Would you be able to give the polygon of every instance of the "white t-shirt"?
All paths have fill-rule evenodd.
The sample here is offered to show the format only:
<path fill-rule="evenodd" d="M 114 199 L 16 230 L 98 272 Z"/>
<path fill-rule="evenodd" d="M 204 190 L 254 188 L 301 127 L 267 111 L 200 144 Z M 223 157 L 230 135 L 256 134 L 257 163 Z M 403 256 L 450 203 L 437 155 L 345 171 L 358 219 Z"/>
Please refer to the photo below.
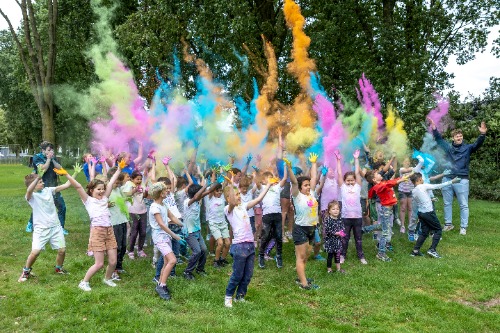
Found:
<path fill-rule="evenodd" d="M 321 210 L 323 211 L 327 210 L 328 206 L 329 203 L 334 200 L 338 200 L 339 199 L 338 195 L 339 189 L 338 183 L 336 178 L 330 178 L 326 177 L 324 185 L 321 193 L 321 197 L 320 201 L 321 205 Z"/>
<path fill-rule="evenodd" d="M 110 195 L 109 201 L 114 203 L 114 207 L 109 207 L 111 224 L 112 226 L 122 224 L 128 222 L 128 219 L 123 209 L 127 209 L 125 203 L 125 199 L 119 187 L 113 189 Z"/>
<path fill-rule="evenodd" d="M 187 195 L 185 189 L 183 189 L 176 192 L 175 191 L 175 195 L 174 195 L 177 207 L 182 217 L 184 216 L 184 202 L 187 197 Z"/>
<path fill-rule="evenodd" d="M 152 237 L 154 244 L 159 243 L 171 239 L 171 236 L 162 229 L 161 228 L 155 218 L 155 214 L 160 214 L 162 218 L 164 224 L 166 225 L 168 220 L 168 207 L 164 204 L 160 204 L 153 202 L 150 207 L 149 212 L 149 222 L 151 227 L 152 233 Z"/>
<path fill-rule="evenodd" d="M 135 192 L 132 196 L 133 203 L 129 206 L 129 212 L 135 214 L 143 214 L 147 212 L 147 208 L 144 202 L 143 197 L 143 193 Z M 122 191 L 126 193 L 131 192 L 134 187 L 136 187 L 136 185 L 131 181 L 127 181 L 125 185 L 123 186 Z"/>
<path fill-rule="evenodd" d="M 53 197 L 55 194 L 55 187 L 47 187 L 38 192 L 33 192 L 31 196 L 30 200 L 27 200 L 29 204 L 33 210 L 33 228 L 39 228 L 44 229 L 54 227 L 60 225 L 60 222 L 58 218 L 57 211 L 54 202 Z"/>
<path fill-rule="evenodd" d="M 231 226 L 233 233 L 233 238 L 232 243 L 235 244 L 247 242 L 254 242 L 254 237 L 253 235 L 249 217 L 247 211 L 247 204 L 242 204 L 233 208 L 232 213 L 228 213 L 229 209 L 229 205 L 225 206 L 224 212 Z"/>
<path fill-rule="evenodd" d="M 444 187 L 452 184 L 451 180 L 443 183 L 439 184 L 419 184 L 412 190 L 413 204 L 417 205 L 418 212 L 425 213 L 433 211 L 432 196 L 428 193 L 435 189 L 440 189 Z"/>
<path fill-rule="evenodd" d="M 177 206 L 175 198 L 173 194 L 171 193 L 169 193 L 163 201 L 163 202 L 174 216 L 179 219 L 181 218 L 181 214 Z M 167 220 L 170 221 L 170 219 Z"/>
<path fill-rule="evenodd" d="M 184 202 L 184 213 L 183 217 L 184 217 L 183 221 L 189 233 L 193 233 L 201 230 L 200 217 L 200 213 L 201 209 L 200 206 L 200 202 L 198 201 L 193 202 L 190 206 L 188 206 L 189 198 L 186 198 Z"/>
<path fill-rule="evenodd" d="M 315 197 L 315 193 L 311 190 L 308 196 L 299 191 L 297 196 L 293 197 L 293 201 L 295 210 L 295 224 L 302 226 L 315 226 L 318 222 L 318 203 Z"/>
<path fill-rule="evenodd" d="M 276 185 L 271 186 L 268 191 L 264 197 L 262 201 L 263 211 L 263 215 L 271 214 L 276 213 L 281 213 L 280 194 L 283 189 L 279 184 L 274 184 Z"/>
<path fill-rule="evenodd" d="M 352 186 L 348 186 L 344 182 L 341 187 L 341 200 L 342 204 L 341 215 L 342 218 L 362 218 L 362 209 L 360 201 L 361 197 L 360 195 L 361 191 L 361 186 L 356 183 Z"/>
<path fill-rule="evenodd" d="M 104 196 L 99 200 L 93 197 L 88 196 L 87 200 L 84 204 L 87 211 L 89 215 L 91 223 L 91 226 L 96 227 L 107 227 L 111 226 L 110 213 L 108 206 L 108 198 Z"/>
<path fill-rule="evenodd" d="M 249 189 L 246 194 L 240 193 L 241 203 L 241 205 L 246 204 L 254 199 L 254 196 L 251 189 Z M 253 208 L 251 208 L 247 210 L 249 218 L 252 217 L 256 216 L 255 215 Z"/>
<path fill-rule="evenodd" d="M 210 197 L 207 196 L 206 207 L 207 205 L 207 212 L 206 219 L 209 223 L 216 224 L 225 224 L 224 210 L 225 202 L 224 198 L 222 196 L 218 198 L 214 196 Z"/>

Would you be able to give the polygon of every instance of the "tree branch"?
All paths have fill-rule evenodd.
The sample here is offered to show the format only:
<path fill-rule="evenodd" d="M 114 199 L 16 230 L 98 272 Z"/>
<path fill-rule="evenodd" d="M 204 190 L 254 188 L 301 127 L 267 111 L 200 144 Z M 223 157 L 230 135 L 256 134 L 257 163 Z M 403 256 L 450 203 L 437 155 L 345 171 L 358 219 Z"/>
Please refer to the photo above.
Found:
<path fill-rule="evenodd" d="M 39 33 L 37 28 L 36 23 L 33 6 L 31 0 L 27 0 L 27 10 L 29 17 L 29 22 L 30 28 L 33 33 L 33 37 L 34 41 L 36 54 L 37 58 L 38 67 L 42 84 L 43 86 L 45 83 L 45 79 L 44 75 L 45 71 L 44 61 L 41 42 Z"/>

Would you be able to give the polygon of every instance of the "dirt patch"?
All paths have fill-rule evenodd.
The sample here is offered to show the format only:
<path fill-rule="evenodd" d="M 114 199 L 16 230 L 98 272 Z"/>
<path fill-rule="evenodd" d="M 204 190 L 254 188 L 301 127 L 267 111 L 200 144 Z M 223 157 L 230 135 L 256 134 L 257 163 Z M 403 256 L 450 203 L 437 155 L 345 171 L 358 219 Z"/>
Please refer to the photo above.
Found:
<path fill-rule="evenodd" d="M 477 310 L 483 310 L 488 309 L 492 307 L 499 306 L 500 304 L 500 297 L 499 297 L 483 302 L 472 302 L 464 300 L 458 300 L 458 303 L 471 307 Z"/>

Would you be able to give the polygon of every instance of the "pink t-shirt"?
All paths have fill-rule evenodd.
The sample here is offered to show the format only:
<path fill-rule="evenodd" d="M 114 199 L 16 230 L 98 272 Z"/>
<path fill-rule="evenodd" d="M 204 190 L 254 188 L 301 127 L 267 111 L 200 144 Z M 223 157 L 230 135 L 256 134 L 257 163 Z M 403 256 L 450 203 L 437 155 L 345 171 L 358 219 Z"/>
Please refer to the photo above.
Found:
<path fill-rule="evenodd" d="M 321 200 L 320 198 L 321 211 L 323 211 L 327 210 L 329 202 L 336 200 L 335 201 L 339 200 L 339 188 L 338 183 L 336 178 L 331 179 L 327 177 L 325 180 L 325 183 L 323 188 L 321 192 Z"/>
<path fill-rule="evenodd" d="M 84 203 L 86 209 L 89 215 L 92 227 L 107 227 L 112 226 L 111 221 L 111 215 L 108 206 L 108 198 L 104 196 L 103 198 L 99 200 L 93 197 L 89 196 Z"/>
<path fill-rule="evenodd" d="M 342 218 L 362 218 L 362 210 L 361 206 L 360 199 L 361 186 L 356 183 L 350 187 L 344 183 L 341 187 L 340 192 L 341 190 L 341 197 L 342 205 L 341 214 Z"/>
<path fill-rule="evenodd" d="M 233 238 L 232 243 L 235 244 L 247 242 L 254 242 L 254 237 L 253 235 L 249 217 L 247 211 L 247 203 L 235 207 L 230 214 L 229 211 L 229 205 L 225 206 L 224 212 L 231 226 L 233 233 Z"/>

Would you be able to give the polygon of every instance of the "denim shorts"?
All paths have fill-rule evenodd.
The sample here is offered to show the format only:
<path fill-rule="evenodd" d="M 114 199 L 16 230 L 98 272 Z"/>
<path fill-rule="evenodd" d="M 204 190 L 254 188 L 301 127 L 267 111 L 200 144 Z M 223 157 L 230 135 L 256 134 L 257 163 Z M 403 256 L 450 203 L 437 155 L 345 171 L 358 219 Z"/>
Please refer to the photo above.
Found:
<path fill-rule="evenodd" d="M 312 243 L 315 237 L 315 233 L 316 227 L 314 226 L 302 226 L 295 224 L 294 225 L 292 234 L 293 240 L 295 245 L 301 245 L 308 242 L 310 244 Z"/>

